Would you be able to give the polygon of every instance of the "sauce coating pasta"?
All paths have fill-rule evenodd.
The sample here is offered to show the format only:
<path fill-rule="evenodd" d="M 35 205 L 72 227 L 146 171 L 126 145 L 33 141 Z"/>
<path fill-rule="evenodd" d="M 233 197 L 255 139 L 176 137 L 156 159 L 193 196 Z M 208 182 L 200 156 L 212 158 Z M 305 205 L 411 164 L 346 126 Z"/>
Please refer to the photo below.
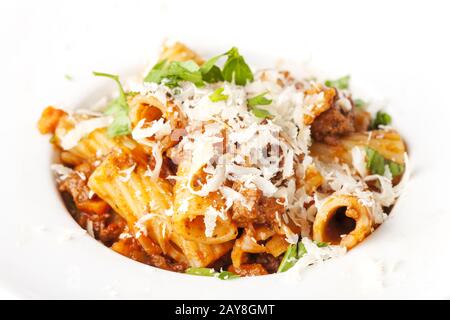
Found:
<path fill-rule="evenodd" d="M 405 144 L 401 137 L 390 125 L 391 117 L 381 110 L 372 117 L 367 103 L 352 96 L 348 76 L 335 80 L 317 81 L 308 74 L 298 78 L 286 70 L 266 69 L 253 72 L 236 47 L 207 61 L 179 42 L 171 46 L 163 46 L 160 59 L 140 83 L 121 84 L 118 76 L 95 72 L 96 76 L 111 78 L 118 84 L 119 96 L 107 104 L 102 113 L 84 112 L 69 112 L 50 106 L 44 110 L 38 124 L 41 134 L 53 134 L 51 141 L 60 160 L 52 166 L 59 190 L 73 218 L 94 237 L 113 250 L 136 261 L 167 270 L 227 279 L 284 272 L 304 261 L 307 265 L 339 255 L 359 244 L 386 219 L 404 185 L 408 164 Z"/>

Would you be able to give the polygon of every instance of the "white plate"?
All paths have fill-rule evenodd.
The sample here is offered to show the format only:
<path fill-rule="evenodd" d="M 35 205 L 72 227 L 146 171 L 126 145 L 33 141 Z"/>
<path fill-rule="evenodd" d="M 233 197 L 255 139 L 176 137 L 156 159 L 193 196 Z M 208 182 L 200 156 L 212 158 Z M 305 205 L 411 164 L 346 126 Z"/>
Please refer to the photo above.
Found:
<path fill-rule="evenodd" d="M 449 200 L 448 139 L 450 109 L 448 94 L 450 80 L 447 8 L 425 2 L 404 4 L 333 1 L 328 3 L 269 1 L 256 3 L 249 1 L 203 2 L 146 1 L 70 3 L 31 1 L 3 3 L 0 12 L 0 60 L 2 100 L 0 197 L 2 201 L 0 243 L 0 284 L 18 297 L 35 298 L 278 298 L 450 298 Z M 413 171 L 410 183 L 388 220 L 362 244 L 343 257 L 312 268 L 298 277 L 287 274 L 227 281 L 165 272 L 127 259 L 107 249 L 85 234 L 71 218 L 60 201 L 49 169 L 51 150 L 47 137 L 40 136 L 36 129 L 36 122 L 42 109 L 49 103 L 68 108 L 85 105 L 113 89 L 112 84 L 91 76 L 90 71 L 96 70 L 127 75 L 142 67 L 153 58 L 163 36 L 177 37 L 201 53 L 209 55 L 227 50 L 231 45 L 237 45 L 250 62 L 273 65 L 277 57 L 304 62 L 333 76 L 352 74 L 352 84 L 367 96 L 388 102 L 387 110 L 393 115 L 395 123 L 408 142 Z M 73 81 L 64 80 L 64 74 L 71 74 Z"/>

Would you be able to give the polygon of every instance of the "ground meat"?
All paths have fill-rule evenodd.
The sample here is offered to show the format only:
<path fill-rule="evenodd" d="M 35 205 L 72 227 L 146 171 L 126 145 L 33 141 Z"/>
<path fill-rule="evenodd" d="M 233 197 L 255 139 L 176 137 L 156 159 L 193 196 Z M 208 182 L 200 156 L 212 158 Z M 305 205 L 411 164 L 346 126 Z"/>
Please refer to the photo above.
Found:
<path fill-rule="evenodd" d="M 244 189 L 240 191 L 246 200 L 248 205 L 249 209 L 237 201 L 233 205 L 232 221 L 236 222 L 238 227 L 244 227 L 251 223 L 264 224 L 273 225 L 277 211 L 279 215 L 285 212 L 285 208 L 277 198 L 263 196 L 261 190 L 257 189 Z"/>
<path fill-rule="evenodd" d="M 95 195 L 90 198 L 90 190 L 87 184 L 88 179 L 93 169 L 91 165 L 87 163 L 83 163 L 83 164 L 76 166 L 74 172 L 70 173 L 66 179 L 60 182 L 59 189 L 62 192 L 67 192 L 71 195 L 76 206 L 81 211 L 90 214 L 96 214 L 101 215 L 107 213 L 110 209 L 109 205 L 104 201 Z"/>
<path fill-rule="evenodd" d="M 179 272 L 183 272 L 188 267 L 182 263 L 178 263 L 174 261 L 169 257 L 163 255 L 153 254 L 150 255 L 146 253 L 140 244 L 139 241 L 134 238 L 127 238 L 125 239 L 121 239 L 112 245 L 112 249 L 117 252 L 127 257 L 140 262 L 159 268 L 171 271 Z"/>
<path fill-rule="evenodd" d="M 278 257 L 277 258 L 270 254 L 262 253 L 260 254 L 256 254 L 251 257 L 251 261 L 258 264 L 261 264 L 268 273 L 276 273 L 280 264 L 283 255 L 282 255 Z"/>
<path fill-rule="evenodd" d="M 116 242 L 121 234 L 125 228 L 126 224 L 125 220 L 115 213 L 112 213 L 110 218 L 106 219 L 105 221 L 97 226 L 94 223 L 94 232 L 97 239 L 107 246 L 111 246 L 115 242 Z"/>
<path fill-rule="evenodd" d="M 311 126 L 311 133 L 314 140 L 333 145 L 337 144 L 337 138 L 347 135 L 351 133 L 355 132 L 355 119 L 353 102 L 351 111 L 346 111 L 334 102 L 330 109 L 320 114 L 313 122 Z"/>

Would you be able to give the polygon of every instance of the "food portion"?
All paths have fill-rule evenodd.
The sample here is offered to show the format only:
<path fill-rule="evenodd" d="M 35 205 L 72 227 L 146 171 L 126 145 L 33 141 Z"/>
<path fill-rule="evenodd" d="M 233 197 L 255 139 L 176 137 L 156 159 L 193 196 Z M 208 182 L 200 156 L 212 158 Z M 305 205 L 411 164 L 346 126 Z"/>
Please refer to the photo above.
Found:
<path fill-rule="evenodd" d="M 309 77 L 296 77 L 289 71 L 273 69 L 253 71 L 236 47 L 207 60 L 179 42 L 162 48 L 160 59 L 139 82 L 122 83 L 117 75 L 95 72 L 95 76 L 114 81 L 118 94 L 100 111 L 66 111 L 50 106 L 43 111 L 38 127 L 42 134 L 50 134 L 59 160 L 52 166 L 61 195 L 72 216 L 92 236 L 113 250 L 136 261 L 167 270 L 228 280 L 246 276 L 263 275 L 302 268 L 342 254 L 356 246 L 371 234 L 388 216 L 406 181 L 408 166 L 405 144 L 399 134 L 390 126 L 392 118 L 382 110 L 373 115 L 368 110 L 368 103 L 352 96 L 349 76 L 334 80 L 316 81 Z"/>

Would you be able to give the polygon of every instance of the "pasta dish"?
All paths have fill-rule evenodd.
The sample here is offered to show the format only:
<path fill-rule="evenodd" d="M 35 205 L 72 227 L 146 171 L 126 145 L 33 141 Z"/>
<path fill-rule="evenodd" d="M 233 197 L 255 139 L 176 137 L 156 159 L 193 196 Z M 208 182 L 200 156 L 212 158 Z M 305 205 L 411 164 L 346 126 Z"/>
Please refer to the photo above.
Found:
<path fill-rule="evenodd" d="M 172 271 L 227 279 L 292 271 L 338 256 L 358 245 L 386 220 L 405 184 L 409 165 L 404 141 L 391 124 L 391 116 L 382 110 L 371 115 L 369 102 L 352 96 L 349 76 L 331 80 L 320 80 L 311 76 L 297 77 L 292 72 L 276 69 L 252 70 L 237 48 L 206 60 L 179 42 L 162 47 L 159 61 L 138 81 L 121 81 L 117 75 L 95 72 L 95 76 L 112 80 L 117 88 L 115 96 L 98 108 L 77 109 L 69 112 L 50 106 L 44 110 L 38 124 L 41 134 L 50 134 L 58 159 L 51 167 L 66 207 L 77 223 L 93 237 L 120 254 L 145 264 Z"/>

